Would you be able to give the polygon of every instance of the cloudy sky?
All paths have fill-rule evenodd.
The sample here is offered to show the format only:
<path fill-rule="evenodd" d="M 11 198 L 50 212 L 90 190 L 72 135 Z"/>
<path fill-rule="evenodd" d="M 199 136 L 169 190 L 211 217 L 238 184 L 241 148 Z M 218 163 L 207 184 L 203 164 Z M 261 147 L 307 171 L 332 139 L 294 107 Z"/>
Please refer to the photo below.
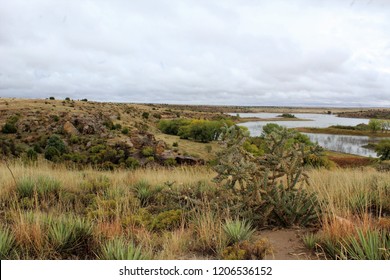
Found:
<path fill-rule="evenodd" d="M 0 97 L 17 97 L 44 98 L 50 96 L 103 101 L 245 105 L 390 106 L 390 0 L 380 0 L 178 0 L 90 1 L 78 0 L 0 0 Z"/>

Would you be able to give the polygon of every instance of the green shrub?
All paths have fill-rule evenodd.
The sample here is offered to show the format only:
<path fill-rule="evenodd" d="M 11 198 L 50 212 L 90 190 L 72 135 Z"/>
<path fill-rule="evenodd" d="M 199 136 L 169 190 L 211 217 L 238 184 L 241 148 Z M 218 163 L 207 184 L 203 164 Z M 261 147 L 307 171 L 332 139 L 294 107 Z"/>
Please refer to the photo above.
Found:
<path fill-rule="evenodd" d="M 182 210 L 176 209 L 178 210 L 171 210 L 162 212 L 155 216 L 152 221 L 150 227 L 151 230 L 161 231 L 162 230 L 172 230 L 178 227 L 180 224 L 182 220 L 183 216 Z"/>
<path fill-rule="evenodd" d="M 149 157 L 154 156 L 154 151 L 153 147 L 146 147 L 142 149 L 142 155 L 146 157 Z"/>
<path fill-rule="evenodd" d="M 252 227 L 252 226 L 251 222 L 244 220 L 234 219 L 236 220 L 226 220 L 223 226 L 224 231 L 227 236 L 228 242 L 229 244 L 233 244 L 244 241 L 245 240 L 249 240 L 255 231 Z"/>
<path fill-rule="evenodd" d="M 16 133 L 17 131 L 16 123 L 18 122 L 19 118 L 19 116 L 18 115 L 15 115 L 8 117 L 6 124 L 3 126 L 2 131 L 3 133 L 8 134 Z"/>
<path fill-rule="evenodd" d="M 164 165 L 169 166 L 176 166 L 177 164 L 176 160 L 173 158 L 169 158 L 164 161 Z"/>
<path fill-rule="evenodd" d="M 390 140 L 388 139 L 382 139 L 376 146 L 375 151 L 377 152 L 377 156 L 380 157 L 381 160 L 390 160 Z"/>
<path fill-rule="evenodd" d="M 61 155 L 67 152 L 67 148 L 65 144 L 62 140 L 58 135 L 52 135 L 47 141 L 47 143 L 45 149 L 45 158 L 52 161 L 57 161 L 60 159 Z"/>
<path fill-rule="evenodd" d="M 266 253 L 270 251 L 270 245 L 266 239 L 261 239 L 256 242 L 251 243 L 246 240 L 242 242 L 234 244 L 234 245 L 226 247 L 223 251 L 221 257 L 224 260 L 261 260 L 265 258 Z"/>
<path fill-rule="evenodd" d="M 292 114 L 288 113 L 284 113 L 279 116 L 277 117 L 288 118 L 296 118 L 296 116 Z"/>
<path fill-rule="evenodd" d="M 147 119 L 149 118 L 149 113 L 147 112 L 143 112 L 142 114 L 142 118 Z"/>
<path fill-rule="evenodd" d="M 123 128 L 121 132 L 123 133 L 121 134 L 128 135 L 129 133 L 129 129 L 130 128 L 126 127 L 124 128 Z"/>
<path fill-rule="evenodd" d="M 104 260 L 144 260 L 148 258 L 142 253 L 142 247 L 136 246 L 131 242 L 127 242 L 122 238 L 117 238 L 106 242 L 102 247 L 98 255 L 99 259 Z"/>
<path fill-rule="evenodd" d="M 38 157 L 38 156 L 37 152 L 33 149 L 32 150 L 31 148 L 27 150 L 26 155 L 28 159 L 28 160 L 32 161 L 36 161 Z"/>
<path fill-rule="evenodd" d="M 55 97 L 51 97 L 53 96 L 49 97 L 49 100 L 55 100 Z"/>
<path fill-rule="evenodd" d="M 6 259 L 10 259 L 12 258 L 10 254 L 11 254 L 12 250 L 14 247 L 15 243 L 15 239 L 11 231 L 7 228 L 0 228 L 0 259 L 2 260 Z"/>
<path fill-rule="evenodd" d="M 135 158 L 131 157 L 128 157 L 125 162 L 127 168 L 131 169 L 135 169 L 139 167 L 140 165 L 139 161 Z"/>
<path fill-rule="evenodd" d="M 9 123 L 8 122 L 3 126 L 2 131 L 3 133 L 8 134 L 12 134 L 17 132 L 17 128 L 15 124 Z"/>

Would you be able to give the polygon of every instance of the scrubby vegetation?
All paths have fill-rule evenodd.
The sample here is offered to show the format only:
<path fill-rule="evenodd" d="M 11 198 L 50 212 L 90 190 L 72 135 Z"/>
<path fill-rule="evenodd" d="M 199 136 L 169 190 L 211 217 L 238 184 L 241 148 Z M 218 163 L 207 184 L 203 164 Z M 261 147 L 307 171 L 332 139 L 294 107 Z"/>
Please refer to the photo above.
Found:
<path fill-rule="evenodd" d="M 218 140 L 225 125 L 229 126 L 233 124 L 233 122 L 229 120 L 214 121 L 204 120 L 176 119 L 178 120 L 163 120 L 159 122 L 158 127 L 161 131 L 168 134 L 180 136 L 180 138 L 185 139 L 191 139 L 197 141 L 204 142 L 208 142 Z"/>
<path fill-rule="evenodd" d="M 41 115 L 46 125 L 43 130 L 17 114 L 8 114 L 1 124 L 14 123 L 17 132 L 1 132 L 0 139 L 2 159 L 0 165 L 0 257 L 4 259 L 214 259 L 240 260 L 272 257 L 272 245 L 263 235 L 263 229 L 288 228 L 299 228 L 309 232 L 301 238 L 316 259 L 389 259 L 390 225 L 390 175 L 388 165 L 388 140 L 381 141 L 376 147 L 380 160 L 333 154 L 329 155 L 300 132 L 273 124 L 265 125 L 261 137 L 249 137 L 247 129 L 232 125 L 231 119 L 225 119 L 215 113 L 195 115 L 179 107 L 146 106 L 140 111 L 129 105 L 111 106 L 109 112 L 99 111 L 96 103 L 71 101 L 47 100 L 48 105 L 56 104 L 70 110 L 76 109 L 85 113 L 84 118 L 59 111 Z M 191 156 L 178 150 L 192 146 L 195 152 L 209 155 L 208 164 L 191 166 L 182 163 Z M 171 137 L 169 145 L 157 139 L 158 134 Z M 98 111 L 93 116 L 83 112 L 81 106 Z"/>

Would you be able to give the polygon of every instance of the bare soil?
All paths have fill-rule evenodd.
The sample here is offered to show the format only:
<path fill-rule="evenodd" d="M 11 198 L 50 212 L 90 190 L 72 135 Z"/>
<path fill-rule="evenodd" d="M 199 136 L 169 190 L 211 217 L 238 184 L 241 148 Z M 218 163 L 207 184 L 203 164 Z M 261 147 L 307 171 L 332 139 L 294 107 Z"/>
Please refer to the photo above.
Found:
<path fill-rule="evenodd" d="M 261 232 L 261 236 L 267 238 L 271 244 L 272 248 L 271 247 L 272 252 L 266 255 L 265 260 L 302 260 L 317 259 L 319 258 L 306 248 L 302 240 L 303 235 L 310 231 L 307 229 L 277 229 L 275 230 L 265 230 Z"/>

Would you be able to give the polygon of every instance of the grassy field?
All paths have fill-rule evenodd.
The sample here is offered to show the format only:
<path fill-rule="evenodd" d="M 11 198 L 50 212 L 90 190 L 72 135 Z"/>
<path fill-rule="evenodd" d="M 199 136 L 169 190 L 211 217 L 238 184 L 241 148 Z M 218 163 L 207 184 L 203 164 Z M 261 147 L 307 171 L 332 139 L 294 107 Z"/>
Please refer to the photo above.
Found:
<path fill-rule="evenodd" d="M 33 165 L 26 165 L 18 161 L 7 166 L 0 163 L 0 189 L 1 211 L 0 252 L 2 258 L 21 259 L 227 259 L 240 259 L 240 252 L 250 251 L 257 259 L 272 253 L 272 248 L 254 223 L 246 230 L 241 228 L 239 232 L 247 234 L 237 236 L 234 231 L 237 227 L 235 218 L 225 209 L 212 205 L 213 197 L 223 195 L 223 189 L 212 181 L 216 174 L 207 167 L 184 167 L 105 172 L 88 169 L 81 171 L 68 169 L 63 166 L 40 162 Z M 357 169 L 336 169 L 331 170 L 313 169 L 307 171 L 310 184 L 302 186 L 309 191 L 317 193 L 321 205 L 320 222 L 315 228 L 311 228 L 312 233 L 304 237 L 304 243 L 316 253 L 318 258 L 389 258 L 389 239 L 390 219 L 390 174 L 379 172 L 371 168 Z M 237 248 L 232 245 L 232 238 L 250 240 L 256 247 L 248 249 Z M 368 246 L 368 250 L 359 251 L 362 246 Z"/>

